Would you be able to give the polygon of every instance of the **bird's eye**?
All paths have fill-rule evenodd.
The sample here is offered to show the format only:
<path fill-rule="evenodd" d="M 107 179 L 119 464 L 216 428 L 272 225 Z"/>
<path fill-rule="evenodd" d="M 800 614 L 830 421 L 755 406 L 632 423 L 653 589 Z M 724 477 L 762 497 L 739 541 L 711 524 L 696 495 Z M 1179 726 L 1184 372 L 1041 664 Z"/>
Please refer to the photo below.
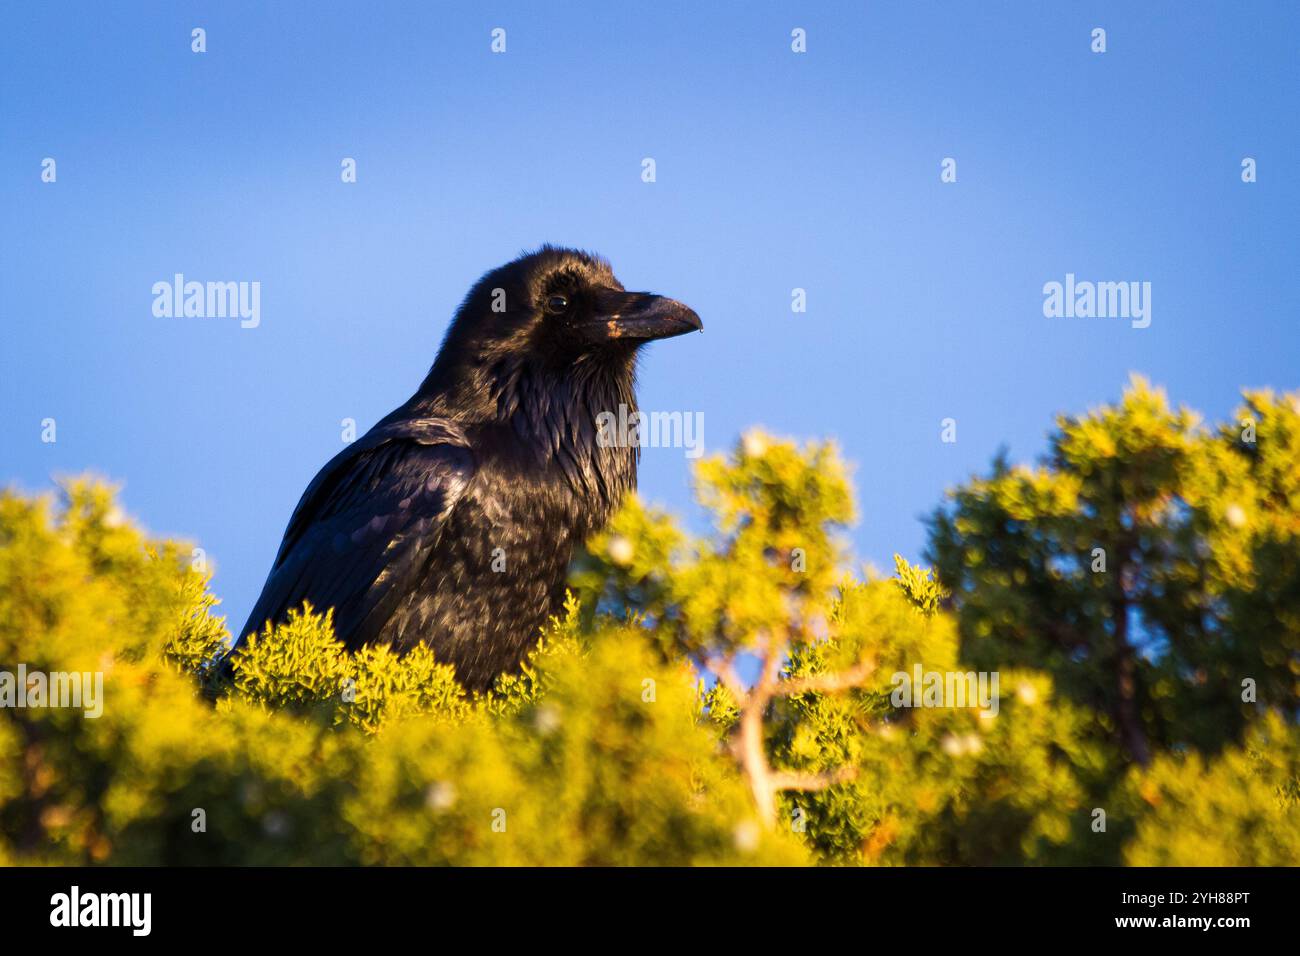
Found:
<path fill-rule="evenodd" d="M 556 294 L 548 297 L 546 301 L 546 311 L 552 314 L 557 314 L 562 313 L 567 309 L 569 304 L 568 300 L 565 296 Z"/>

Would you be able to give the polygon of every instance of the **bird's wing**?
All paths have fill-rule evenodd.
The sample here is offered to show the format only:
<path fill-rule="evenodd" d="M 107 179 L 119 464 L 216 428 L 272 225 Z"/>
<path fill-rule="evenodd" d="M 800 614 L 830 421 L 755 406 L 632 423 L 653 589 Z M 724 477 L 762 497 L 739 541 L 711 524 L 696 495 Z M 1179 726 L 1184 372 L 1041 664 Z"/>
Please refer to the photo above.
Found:
<path fill-rule="evenodd" d="M 352 649 L 372 641 L 392 612 L 391 604 L 407 591 L 434 546 L 444 522 L 473 474 L 475 464 L 465 436 L 450 423 L 436 419 L 409 419 L 380 424 L 329 462 L 308 486 L 292 516 L 268 580 L 240 636 L 260 630 L 268 619 L 276 623 L 306 599 L 319 609 L 334 608 L 336 630 Z"/>

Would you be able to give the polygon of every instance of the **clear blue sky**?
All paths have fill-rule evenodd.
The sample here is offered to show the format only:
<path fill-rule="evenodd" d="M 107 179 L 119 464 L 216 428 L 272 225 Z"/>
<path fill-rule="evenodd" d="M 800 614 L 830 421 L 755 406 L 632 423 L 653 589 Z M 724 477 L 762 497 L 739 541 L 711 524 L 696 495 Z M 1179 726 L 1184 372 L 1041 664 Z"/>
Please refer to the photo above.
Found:
<path fill-rule="evenodd" d="M 855 464 L 862 519 L 852 533 L 860 555 L 885 568 L 894 550 L 919 558 L 926 515 L 949 485 L 984 467 L 1002 443 L 1020 460 L 1039 454 L 1053 414 L 1116 398 L 1131 369 L 1166 385 L 1175 399 L 1222 417 L 1243 385 L 1300 386 L 1297 244 L 1300 3 L 676 3 L 359 4 L 223 3 L 5 4 L 0 19 L 1 481 L 41 490 L 54 474 L 93 470 L 123 482 L 125 507 L 152 530 L 200 542 L 217 564 L 215 587 L 237 625 L 256 597 L 294 502 L 320 465 L 341 447 L 340 419 L 354 417 L 361 431 L 409 395 L 429 366 L 453 308 L 478 274 L 541 242 L 579 245 L 607 256 L 627 286 L 669 293 L 698 309 L 706 333 L 652 345 L 640 375 L 644 409 L 703 411 L 708 449 L 721 450 L 751 423 L 793 436 L 835 436 Z M 233 319 L 155 319 L 150 286 L 179 272 L 192 279 L 261 282 L 261 327 L 242 330 Z M 1071 271 L 1081 279 L 1152 282 L 1152 323 L 1043 317 L 1043 285 Z M 647 450 L 640 477 L 645 495 L 680 511 L 690 508 L 688 464 L 680 450 Z M 357 159 L 358 183 L 340 182 L 341 158 Z M 791 314 L 791 288 L 807 289 L 807 314 Z M 940 442 L 942 418 L 958 420 L 957 444 Z M 207 29 L 207 53 L 190 52 L 191 28 Z M 958 182 L 940 183 L 942 158 L 956 158 Z M 492 28 L 506 28 L 506 54 L 489 52 Z M 1258 160 L 1258 183 L 1242 184 L 1240 162 Z M 1107 53 L 1090 52 L 1090 31 L 1107 29 Z M 791 53 L 792 28 L 807 30 L 807 54 Z M 656 158 L 658 182 L 641 182 L 642 157 Z M 57 419 L 57 444 L 40 442 L 45 417 Z M 41 183 L 43 158 L 57 160 L 57 182 Z"/>

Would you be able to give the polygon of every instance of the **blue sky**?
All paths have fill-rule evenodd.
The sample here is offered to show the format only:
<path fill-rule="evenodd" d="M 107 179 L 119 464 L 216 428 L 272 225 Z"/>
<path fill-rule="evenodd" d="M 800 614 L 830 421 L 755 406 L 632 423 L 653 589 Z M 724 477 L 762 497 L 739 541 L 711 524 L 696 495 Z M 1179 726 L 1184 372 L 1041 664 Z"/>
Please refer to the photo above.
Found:
<path fill-rule="evenodd" d="M 708 450 L 722 450 L 752 423 L 789 436 L 834 436 L 854 463 L 861 518 L 852 534 L 860 556 L 886 568 L 894 550 L 918 559 L 925 543 L 921 517 L 1004 444 L 1018 460 L 1039 454 L 1053 414 L 1114 399 L 1133 370 L 1167 386 L 1174 399 L 1223 417 L 1243 385 L 1300 386 L 1298 117 L 1300 4 L 1012 3 L 626 4 L 319 4 L 210 3 L 6 5 L 0 15 L 0 404 L 0 482 L 47 489 L 53 475 L 93 470 L 123 483 L 125 507 L 152 530 L 201 543 L 217 566 L 215 585 L 236 625 L 251 607 L 302 487 L 341 446 L 341 419 L 354 417 L 361 431 L 408 396 L 424 375 L 458 299 L 482 272 L 541 242 L 577 245 L 608 256 L 625 285 L 679 297 L 702 315 L 706 333 L 652 345 L 640 369 L 642 408 L 703 412 Z M 229 319 L 155 318 L 151 286 L 179 272 L 194 280 L 261 282 L 261 325 L 250 330 Z M 1066 277 L 1152 283 L 1151 321 L 1044 318 L 1042 285 Z M 648 449 L 640 481 L 648 499 L 689 511 L 689 464 L 680 449 Z M 342 158 L 357 159 L 358 182 L 340 182 Z M 207 30 L 207 53 L 190 52 L 192 28 Z M 1258 182 L 1241 182 L 1242 158 L 1257 159 Z M 939 440 L 943 418 L 957 419 L 957 443 Z M 1106 29 L 1107 52 L 1090 52 L 1092 28 Z M 807 289 L 807 313 L 791 313 L 794 287 Z M 939 181 L 943 158 L 957 160 L 957 182 Z M 790 51 L 793 28 L 807 30 L 807 53 Z M 41 442 L 42 419 L 57 420 L 57 443 Z M 506 29 L 506 53 L 489 51 L 494 27 Z M 656 159 L 657 182 L 641 182 L 642 158 Z M 57 182 L 41 182 L 43 158 L 56 159 Z"/>

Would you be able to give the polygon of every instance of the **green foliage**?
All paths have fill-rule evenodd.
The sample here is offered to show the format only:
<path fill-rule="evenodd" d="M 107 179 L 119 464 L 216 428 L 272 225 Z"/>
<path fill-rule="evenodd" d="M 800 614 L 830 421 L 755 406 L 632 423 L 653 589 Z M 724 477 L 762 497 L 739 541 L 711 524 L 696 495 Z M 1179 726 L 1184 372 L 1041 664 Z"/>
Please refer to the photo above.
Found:
<path fill-rule="evenodd" d="M 1233 423 L 1209 429 L 1138 379 L 1119 404 L 1060 421 L 1044 462 L 1031 469 L 996 461 L 991 474 L 967 481 L 933 517 L 930 570 L 896 557 L 894 577 L 856 576 L 841 531 L 854 517 L 847 471 L 832 444 L 796 445 L 756 431 L 696 470 L 697 495 L 713 521 L 702 535 L 633 499 L 574 565 L 571 599 L 519 673 L 503 676 L 489 694 L 468 694 L 427 648 L 399 656 L 382 647 L 349 654 L 334 636 L 331 611 L 304 607 L 251 639 L 226 670 L 217 665 L 229 635 L 187 545 L 151 540 L 119 513 L 112 488 L 86 478 L 64 483 L 62 499 L 0 493 L 0 671 L 102 673 L 103 716 L 68 707 L 0 707 L 0 863 L 237 864 L 1175 864 L 1300 863 L 1300 735 L 1295 724 L 1300 636 L 1300 398 L 1251 391 Z M 897 687 L 918 672 L 997 675 L 991 706 L 902 706 Z M 1106 570 L 1094 571 L 1094 547 L 1105 549 Z"/>
<path fill-rule="evenodd" d="M 401 658 L 387 647 L 368 647 L 350 655 L 334 635 L 331 610 L 322 615 L 314 613 L 309 604 L 301 610 L 292 610 L 285 624 L 250 637 L 234 669 L 234 692 L 244 699 L 291 712 L 316 714 L 332 723 L 350 721 L 364 730 L 374 731 L 387 721 L 425 714 L 442 721 L 457 721 L 468 712 L 469 702 L 450 665 L 436 664 L 432 651 L 421 645 Z"/>
<path fill-rule="evenodd" d="M 112 491 L 89 481 L 66 485 L 64 505 L 5 492 L 0 502 L 0 669 L 99 670 L 104 674 L 104 713 L 96 719 L 70 708 L 0 709 L 0 862 L 153 864 L 428 863 L 479 864 L 641 864 L 800 863 L 807 857 L 796 841 L 762 829 L 714 734 L 696 722 L 696 681 L 688 669 L 664 663 L 637 628 L 608 624 L 590 649 L 578 635 L 577 605 L 553 625 L 524 673 L 503 679 L 492 694 L 472 699 L 426 650 L 399 657 L 379 648 L 349 656 L 334 637 L 328 616 L 306 609 L 252 641 L 227 682 L 212 673 L 211 635 L 225 630 L 177 545 L 152 543 L 112 511 Z"/>
<path fill-rule="evenodd" d="M 1136 836 L 1124 848 L 1124 862 L 1137 866 L 1293 866 L 1300 865 L 1300 814 L 1296 807 L 1297 783 L 1300 778 L 1300 732 L 1273 712 L 1250 729 L 1243 744 L 1227 748 L 1216 760 L 1208 761 L 1199 753 L 1161 755 L 1145 773 L 1135 769 L 1122 791 L 1122 810 L 1136 820 Z"/>
<path fill-rule="evenodd" d="M 933 515 L 931 557 L 953 600 L 961 626 L 963 656 L 980 666 L 1015 664 L 1049 671 L 1069 698 L 1094 711 L 1093 733 L 1117 742 L 1130 758 L 1144 764 L 1153 751 L 1183 745 L 1212 751 L 1238 738 L 1258 707 L 1242 698 L 1244 680 L 1254 681 L 1258 704 L 1294 709 L 1300 688 L 1300 510 L 1300 400 L 1250 392 L 1237 424 L 1208 431 L 1189 410 L 1171 410 L 1163 393 L 1136 377 L 1120 403 L 1077 418 L 1061 417 L 1045 461 L 1035 469 L 996 462 L 993 473 L 952 491 L 950 504 Z M 1245 422 L 1252 422 L 1252 441 L 1243 440 Z"/>
<path fill-rule="evenodd" d="M 419 864 L 484 863 L 569 865 L 799 863 L 806 858 L 795 842 L 759 829 L 742 787 L 693 717 L 695 690 L 691 674 L 658 661 L 638 631 L 613 627 L 586 654 L 554 653 L 547 662 L 545 695 L 519 704 L 507 718 L 479 712 L 448 734 L 426 720 L 411 721 L 377 737 L 345 813 L 349 822 L 363 837 L 364 861 Z M 500 819 L 506 833 L 493 832 L 491 824 Z"/>
<path fill-rule="evenodd" d="M 1001 672 L 997 717 L 982 717 L 977 710 L 953 708 L 898 709 L 890 703 L 890 675 L 911 672 L 916 662 L 929 671 L 965 670 L 956 659 L 956 632 L 948 616 L 918 610 L 897 580 L 859 584 L 845 591 L 836 611 L 833 639 L 796 647 L 789 673 L 794 677 L 844 670 L 843 661 L 858 658 L 858 646 L 869 646 L 880 662 L 879 677 L 852 695 L 811 694 L 796 696 L 774 709 L 772 751 L 780 766 L 819 773 L 846 765 L 859 769 L 855 779 L 822 791 L 786 794 L 784 816 L 793 820 L 796 808 L 802 813 L 809 841 L 822 858 L 838 862 L 989 865 L 1059 859 L 1085 804 L 1080 779 L 1100 757 L 1080 739 L 1081 716 L 1067 702 L 1054 700 L 1050 678 L 1034 672 Z"/>
<path fill-rule="evenodd" d="M 894 557 L 896 572 L 895 583 L 918 609 L 928 614 L 935 614 L 950 596 L 948 591 L 941 586 L 932 576 L 931 569 L 912 565 L 897 553 Z"/>

